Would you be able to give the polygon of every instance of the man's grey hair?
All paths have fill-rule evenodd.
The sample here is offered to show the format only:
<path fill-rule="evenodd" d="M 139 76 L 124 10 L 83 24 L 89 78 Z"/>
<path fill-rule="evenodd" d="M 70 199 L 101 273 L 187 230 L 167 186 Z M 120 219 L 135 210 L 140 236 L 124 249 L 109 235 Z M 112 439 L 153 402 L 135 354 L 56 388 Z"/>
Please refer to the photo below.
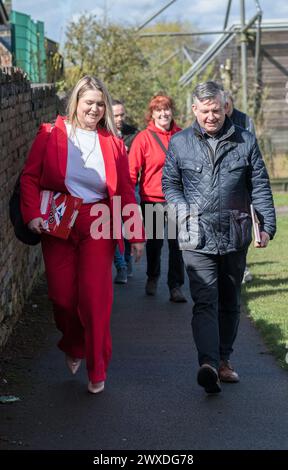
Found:
<path fill-rule="evenodd" d="M 234 99 L 232 91 L 228 89 L 227 89 L 225 90 L 224 91 L 225 100 L 227 103 L 230 98 L 233 104 L 234 103 Z"/>
<path fill-rule="evenodd" d="M 223 106 L 226 102 L 226 99 L 224 95 L 223 87 L 216 82 L 212 81 L 208 81 L 198 84 L 195 88 L 192 95 L 194 105 L 195 103 L 196 105 L 196 100 L 201 101 L 210 100 L 215 98 L 215 97 L 220 95 Z"/>

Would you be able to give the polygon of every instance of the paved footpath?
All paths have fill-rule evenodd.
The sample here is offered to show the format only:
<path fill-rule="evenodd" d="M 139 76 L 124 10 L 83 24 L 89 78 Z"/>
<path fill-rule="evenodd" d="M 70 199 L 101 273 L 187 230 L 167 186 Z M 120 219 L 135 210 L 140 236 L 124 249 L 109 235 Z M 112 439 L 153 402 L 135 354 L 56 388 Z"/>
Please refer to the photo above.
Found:
<path fill-rule="evenodd" d="M 88 395 L 85 369 L 83 365 L 75 378 L 70 376 L 64 365 L 63 355 L 54 347 L 59 335 L 53 329 L 37 354 L 32 357 L 21 372 L 24 376 L 13 391 L 22 399 L 18 403 L 0 405 L 0 449 L 71 449 L 108 450 L 142 449 L 169 450 L 230 449 L 288 449 L 288 373 L 281 370 L 266 349 L 258 333 L 248 319 L 243 315 L 233 358 L 233 363 L 242 378 L 240 384 L 224 384 L 222 394 L 208 397 L 196 383 L 197 363 L 190 325 L 192 304 L 174 304 L 169 302 L 164 267 L 158 294 L 154 299 L 144 295 L 145 273 L 145 260 L 134 269 L 134 276 L 126 286 L 116 286 L 112 321 L 113 339 L 113 355 L 105 392 L 97 396 Z M 185 292 L 189 296 L 187 278 Z"/>

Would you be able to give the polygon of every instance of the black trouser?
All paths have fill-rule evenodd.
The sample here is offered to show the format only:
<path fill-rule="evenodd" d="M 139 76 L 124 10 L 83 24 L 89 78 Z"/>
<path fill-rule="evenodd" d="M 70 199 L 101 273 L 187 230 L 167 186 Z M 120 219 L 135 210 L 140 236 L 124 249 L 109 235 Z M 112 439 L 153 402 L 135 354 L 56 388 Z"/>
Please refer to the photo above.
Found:
<path fill-rule="evenodd" d="M 177 238 L 169 239 L 168 236 L 169 259 L 168 278 L 167 283 L 170 289 L 184 285 L 184 265 L 181 251 L 180 251 Z M 147 273 L 148 278 L 159 278 L 161 271 L 161 252 L 164 240 L 156 237 L 156 212 L 153 215 L 153 229 L 151 234 L 153 238 L 148 238 L 146 244 L 147 270 L 146 275 Z M 160 205 L 156 207 L 164 206 L 164 204 L 147 202 L 140 203 L 145 225 L 145 206 L 149 205 L 155 207 L 155 203 Z M 147 233 L 148 237 L 149 237 L 149 233 Z"/>
<path fill-rule="evenodd" d="M 247 250 L 244 250 L 223 255 L 213 255 L 192 251 L 183 251 L 183 257 L 185 265 L 189 278 L 191 295 L 194 302 L 192 321 L 192 329 L 194 338 L 198 352 L 199 365 L 206 363 L 218 368 L 220 359 L 228 360 L 233 350 L 232 346 L 236 338 L 240 316 L 240 306 L 241 284 L 244 272 L 246 261 Z"/>

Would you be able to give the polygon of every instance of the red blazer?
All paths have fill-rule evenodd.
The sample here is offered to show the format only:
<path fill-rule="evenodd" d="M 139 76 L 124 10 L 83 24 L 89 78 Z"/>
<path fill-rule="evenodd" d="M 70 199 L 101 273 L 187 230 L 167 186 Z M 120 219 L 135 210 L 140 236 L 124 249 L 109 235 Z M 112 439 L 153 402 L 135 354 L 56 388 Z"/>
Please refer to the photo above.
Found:
<path fill-rule="evenodd" d="M 40 208 L 40 191 L 44 189 L 68 193 L 69 192 L 65 185 L 65 179 L 67 163 L 68 136 L 64 122 L 65 118 L 61 116 L 58 116 L 54 126 L 50 124 L 42 124 L 39 129 L 31 148 L 22 173 L 21 180 L 21 210 L 23 219 L 26 224 L 34 218 L 41 217 Z M 121 211 L 126 204 L 137 204 L 134 192 L 134 187 L 130 178 L 128 166 L 128 159 L 123 141 L 112 135 L 106 130 L 99 128 L 98 133 L 105 166 L 107 189 L 110 202 L 111 215 L 113 210 L 112 199 L 115 196 L 121 196 Z M 139 222 L 142 229 L 142 236 L 139 238 L 134 238 L 129 241 L 133 242 L 141 242 L 145 241 L 145 235 L 139 212 Z M 122 238 L 119 242 L 121 248 L 124 246 Z M 124 216 L 124 221 L 130 217 Z"/>

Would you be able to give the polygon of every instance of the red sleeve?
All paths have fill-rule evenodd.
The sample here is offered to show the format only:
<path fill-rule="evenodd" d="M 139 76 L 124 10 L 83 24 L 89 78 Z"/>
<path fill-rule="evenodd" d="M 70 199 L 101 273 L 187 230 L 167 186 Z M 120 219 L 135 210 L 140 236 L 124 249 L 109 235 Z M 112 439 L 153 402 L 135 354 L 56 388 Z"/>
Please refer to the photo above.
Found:
<path fill-rule="evenodd" d="M 20 179 L 21 197 L 21 210 L 23 219 L 25 224 L 36 218 L 41 217 L 40 208 L 40 180 L 42 172 L 43 159 L 45 154 L 46 146 L 51 129 L 51 124 L 42 124 L 39 128 L 30 150 Z"/>
<path fill-rule="evenodd" d="M 140 171 L 143 165 L 144 158 L 143 157 L 143 156 L 145 152 L 145 148 L 144 150 L 145 143 L 143 139 L 143 134 L 141 131 L 134 139 L 131 147 L 129 153 L 129 170 L 131 179 L 134 185 L 134 188 L 137 183 Z"/>
<path fill-rule="evenodd" d="M 141 237 L 134 237 L 129 240 L 132 243 L 145 241 L 145 232 L 139 207 L 136 200 L 135 195 L 135 186 L 134 186 L 129 173 L 128 158 L 124 143 L 120 141 L 120 150 L 118 159 L 117 170 L 118 183 L 117 192 L 121 197 L 121 211 L 123 214 L 123 208 L 128 204 L 134 204 L 136 209 L 135 213 L 133 215 L 141 233 Z M 123 215 L 124 222 L 129 219 L 129 216 Z M 130 159 L 130 152 L 129 157 Z"/>

